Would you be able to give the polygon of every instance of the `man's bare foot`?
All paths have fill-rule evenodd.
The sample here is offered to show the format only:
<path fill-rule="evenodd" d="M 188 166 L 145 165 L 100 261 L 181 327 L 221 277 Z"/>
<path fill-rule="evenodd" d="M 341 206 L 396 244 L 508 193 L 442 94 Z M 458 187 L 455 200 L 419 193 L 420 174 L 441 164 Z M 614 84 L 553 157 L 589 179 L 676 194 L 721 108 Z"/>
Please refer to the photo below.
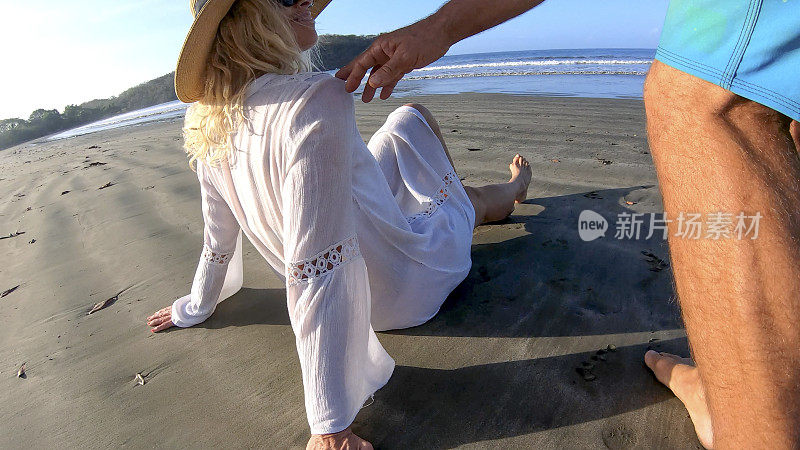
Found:
<path fill-rule="evenodd" d="M 520 203 L 526 199 L 528 187 L 532 177 L 532 171 L 529 163 L 525 158 L 518 154 L 516 154 L 509 166 L 512 175 L 509 181 L 510 183 L 517 182 L 519 183 L 519 191 L 515 198 L 515 203 Z"/>
<path fill-rule="evenodd" d="M 373 450 L 373 445 L 354 434 L 349 427 L 342 431 L 337 433 L 318 435 L 312 435 L 307 445 L 306 450 Z"/>
<path fill-rule="evenodd" d="M 691 359 L 679 357 L 675 355 L 649 350 L 645 355 L 645 363 L 654 373 L 660 382 L 667 386 L 682 402 L 688 411 L 695 428 L 700 443 L 707 449 L 711 449 L 713 445 L 713 433 L 711 419 L 706 400 L 705 391 L 698 370 Z"/>

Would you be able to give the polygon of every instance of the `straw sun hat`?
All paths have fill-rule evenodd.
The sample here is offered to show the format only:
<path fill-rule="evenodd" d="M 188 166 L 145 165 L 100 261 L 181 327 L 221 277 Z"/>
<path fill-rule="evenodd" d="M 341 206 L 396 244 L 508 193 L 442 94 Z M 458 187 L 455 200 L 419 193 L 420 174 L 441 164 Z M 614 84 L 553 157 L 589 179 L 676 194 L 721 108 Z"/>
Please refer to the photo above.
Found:
<path fill-rule="evenodd" d="M 195 18 L 186 38 L 178 60 L 175 76 L 175 90 L 178 98 L 186 104 L 200 100 L 204 93 L 206 63 L 212 47 L 220 23 L 236 0 L 190 0 L 190 5 Z M 315 19 L 332 0 L 315 0 L 311 9 L 312 15 Z"/>

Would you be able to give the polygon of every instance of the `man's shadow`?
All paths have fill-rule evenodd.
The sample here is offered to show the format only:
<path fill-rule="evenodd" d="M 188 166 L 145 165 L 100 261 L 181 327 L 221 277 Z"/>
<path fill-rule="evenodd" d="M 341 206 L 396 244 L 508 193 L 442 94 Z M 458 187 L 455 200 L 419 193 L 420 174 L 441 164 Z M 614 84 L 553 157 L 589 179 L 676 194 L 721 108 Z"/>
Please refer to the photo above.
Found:
<path fill-rule="evenodd" d="M 654 186 L 633 187 L 527 200 L 524 206 L 530 208 L 536 205 L 539 212 L 534 215 L 513 215 L 501 223 L 508 238 L 498 242 L 481 243 L 480 240 L 497 240 L 497 235 L 482 238 L 479 227 L 472 252 L 473 265 L 469 275 L 448 297 L 436 317 L 421 326 L 390 333 L 407 335 L 511 337 L 573 336 L 639 332 L 681 328 L 682 324 L 676 303 L 666 241 L 659 230 L 648 240 L 650 213 L 638 218 L 643 221 L 639 239 L 615 239 L 617 215 L 635 213 L 627 203 L 631 198 L 652 203 Z M 578 234 L 578 218 L 583 210 L 593 210 L 607 219 L 609 228 L 604 237 L 586 243 Z M 644 205 L 649 210 L 660 208 L 660 204 Z"/>
<path fill-rule="evenodd" d="M 404 366 L 397 366 L 389 383 L 375 394 L 374 403 L 362 409 L 353 425 L 354 432 L 369 439 L 376 448 L 453 448 L 460 445 L 520 436 L 616 416 L 669 400 L 675 401 L 674 407 L 680 407 L 672 394 L 657 382 L 642 363 L 642 356 L 648 348 L 647 344 L 619 348 L 602 356 L 604 360 L 592 360 L 596 352 L 576 353 L 560 356 L 478 365 L 449 370 Z M 684 447 L 695 441 L 690 422 L 680 417 L 677 429 L 671 430 L 672 443 L 647 426 L 625 428 L 624 420 L 602 423 L 597 443 L 601 441 L 609 448 L 657 448 Z M 686 348 L 685 338 L 661 342 L 659 350 L 681 353 Z M 595 379 L 587 382 L 577 369 L 587 362 L 595 364 L 592 370 Z M 557 447 L 575 440 L 574 436 L 552 446 Z"/>

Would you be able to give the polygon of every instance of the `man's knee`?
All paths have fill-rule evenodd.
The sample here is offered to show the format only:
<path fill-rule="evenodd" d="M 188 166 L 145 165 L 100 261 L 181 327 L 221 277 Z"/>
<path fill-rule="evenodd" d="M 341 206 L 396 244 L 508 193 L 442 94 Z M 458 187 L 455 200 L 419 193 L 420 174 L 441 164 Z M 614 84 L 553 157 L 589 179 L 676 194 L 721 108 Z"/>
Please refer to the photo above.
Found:
<path fill-rule="evenodd" d="M 781 114 L 763 105 L 740 96 L 717 85 L 694 76 L 655 60 L 652 65 L 644 84 L 644 101 L 649 125 L 662 126 L 665 121 L 676 122 L 702 123 L 710 128 L 716 124 L 720 126 L 731 126 L 735 128 L 742 126 L 750 126 L 754 123 L 765 123 L 780 119 Z"/>

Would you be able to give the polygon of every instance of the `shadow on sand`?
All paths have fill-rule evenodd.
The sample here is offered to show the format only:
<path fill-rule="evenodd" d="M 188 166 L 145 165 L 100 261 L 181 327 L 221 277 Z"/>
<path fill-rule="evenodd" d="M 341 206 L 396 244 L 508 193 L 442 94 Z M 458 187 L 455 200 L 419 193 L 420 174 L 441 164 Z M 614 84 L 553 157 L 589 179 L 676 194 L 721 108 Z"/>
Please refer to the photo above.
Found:
<path fill-rule="evenodd" d="M 436 317 L 419 327 L 388 332 L 393 335 L 526 338 L 584 336 L 596 339 L 605 335 L 681 329 L 682 325 L 674 294 L 667 245 L 659 231 L 648 240 L 650 214 L 645 215 L 640 239 L 615 239 L 617 214 L 634 212 L 624 199 L 643 198 L 651 201 L 641 211 L 652 212 L 661 206 L 651 200 L 660 198 L 652 185 L 527 200 L 518 210 L 538 210 L 530 215 L 515 214 L 505 221 L 478 228 L 473 247 L 473 266 L 467 278 L 452 292 Z M 595 368 L 596 380 L 588 382 L 575 370 L 594 353 L 576 353 L 552 357 L 495 363 L 445 370 L 398 365 L 390 382 L 376 394 L 374 404 L 362 410 L 352 428 L 371 440 L 377 448 L 441 448 L 527 434 L 611 417 L 674 398 L 648 371 L 641 361 L 648 344 L 620 348 Z M 244 289 L 218 307 L 217 313 L 201 327 L 211 328 L 265 324 L 289 325 L 284 291 Z M 606 217 L 610 228 L 605 237 L 591 242 L 581 241 L 577 229 L 578 215 L 588 208 Z M 602 438 L 607 447 L 649 447 L 664 444 L 641 430 L 622 434 L 609 428 Z M 657 349 L 682 354 L 688 353 L 685 337 L 656 344 Z"/>

